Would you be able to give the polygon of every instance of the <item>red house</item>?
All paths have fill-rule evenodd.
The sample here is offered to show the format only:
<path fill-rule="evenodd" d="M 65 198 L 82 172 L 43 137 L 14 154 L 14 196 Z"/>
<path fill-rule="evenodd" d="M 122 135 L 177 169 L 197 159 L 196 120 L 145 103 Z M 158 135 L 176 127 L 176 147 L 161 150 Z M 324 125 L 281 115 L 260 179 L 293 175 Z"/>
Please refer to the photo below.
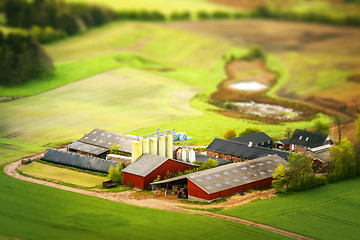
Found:
<path fill-rule="evenodd" d="M 188 163 L 178 160 L 171 159 L 164 157 L 156 155 L 150 154 L 145 154 L 140 157 L 133 163 L 126 167 L 123 171 L 123 184 L 128 186 L 132 186 L 143 190 L 148 188 L 149 184 L 155 180 L 159 174 L 163 178 L 166 176 L 167 172 L 174 173 L 191 169 L 197 166 L 193 164 Z"/>
<path fill-rule="evenodd" d="M 252 189 L 259 189 L 271 187 L 272 181 L 273 180 L 272 175 L 280 163 L 286 165 L 288 162 L 276 155 L 269 156 L 258 158 L 251 161 L 235 163 L 225 165 L 197 172 L 153 183 L 154 187 L 171 187 L 173 185 L 184 185 L 184 187 L 188 189 L 188 199 L 191 201 L 211 201 L 236 193 Z"/>

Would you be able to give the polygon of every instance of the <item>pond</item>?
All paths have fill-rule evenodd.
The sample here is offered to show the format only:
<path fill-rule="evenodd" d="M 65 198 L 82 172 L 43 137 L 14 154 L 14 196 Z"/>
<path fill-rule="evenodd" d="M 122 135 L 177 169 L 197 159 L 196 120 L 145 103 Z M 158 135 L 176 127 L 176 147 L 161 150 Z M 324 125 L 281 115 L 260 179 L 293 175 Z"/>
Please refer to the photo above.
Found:
<path fill-rule="evenodd" d="M 268 88 L 268 86 L 255 81 L 251 81 L 247 82 L 240 82 L 232 84 L 229 85 L 229 87 L 239 90 L 244 91 L 256 91 L 263 90 Z"/>
<path fill-rule="evenodd" d="M 302 113 L 292 110 L 294 109 L 284 107 L 277 105 L 258 103 L 252 101 L 250 102 L 236 102 L 233 104 L 237 107 L 239 111 L 247 114 L 251 114 L 263 117 L 278 119 L 285 120 L 291 120 L 299 116 Z"/>

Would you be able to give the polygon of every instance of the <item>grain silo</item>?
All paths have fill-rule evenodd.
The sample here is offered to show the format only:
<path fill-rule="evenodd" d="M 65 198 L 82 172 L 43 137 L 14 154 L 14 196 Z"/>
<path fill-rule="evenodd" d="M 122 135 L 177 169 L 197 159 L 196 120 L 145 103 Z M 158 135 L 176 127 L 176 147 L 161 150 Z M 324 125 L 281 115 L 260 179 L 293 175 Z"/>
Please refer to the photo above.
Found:
<path fill-rule="evenodd" d="M 148 138 L 146 138 L 142 140 L 142 144 L 143 154 L 148 153 L 150 153 L 150 142 Z"/>
<path fill-rule="evenodd" d="M 151 137 L 150 140 L 150 154 L 152 154 L 157 155 L 158 153 L 158 139 L 155 137 Z"/>
<path fill-rule="evenodd" d="M 166 149 L 165 136 L 160 136 L 158 137 L 159 143 L 159 148 L 158 155 L 161 156 L 165 157 L 166 155 Z"/>
<path fill-rule="evenodd" d="M 166 137 L 166 157 L 171 158 L 173 158 L 173 135 L 171 134 L 167 134 Z"/>
<path fill-rule="evenodd" d="M 132 162 L 135 162 L 141 155 L 142 157 L 142 142 L 138 141 L 132 141 Z"/>

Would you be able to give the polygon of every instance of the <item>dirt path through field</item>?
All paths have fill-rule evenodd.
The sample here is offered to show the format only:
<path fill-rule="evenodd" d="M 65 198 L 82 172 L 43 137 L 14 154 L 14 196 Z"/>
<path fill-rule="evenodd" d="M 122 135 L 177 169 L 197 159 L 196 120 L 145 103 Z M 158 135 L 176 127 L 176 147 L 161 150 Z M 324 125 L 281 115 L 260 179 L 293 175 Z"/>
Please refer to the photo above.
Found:
<path fill-rule="evenodd" d="M 7 165 L 4 169 L 5 174 L 18 179 L 43 185 L 90 196 L 97 197 L 113 201 L 137 206 L 153 208 L 177 212 L 192 214 L 196 214 L 223 219 L 263 229 L 297 239 L 313 239 L 308 237 L 269 226 L 244 219 L 210 212 L 184 208 L 182 207 L 203 209 L 214 208 L 228 208 L 249 202 L 259 198 L 268 198 L 273 196 L 273 190 L 261 191 L 255 191 L 244 196 L 237 195 L 229 198 L 227 202 L 211 205 L 199 205 L 182 203 L 181 200 L 175 198 L 171 199 L 164 199 L 162 195 L 160 198 L 153 198 L 153 195 L 145 194 L 152 197 L 145 197 L 138 194 L 136 190 L 131 190 L 120 192 L 98 192 L 85 190 L 61 185 L 32 178 L 21 175 L 16 170 L 21 165 L 21 161 L 17 161 Z"/>

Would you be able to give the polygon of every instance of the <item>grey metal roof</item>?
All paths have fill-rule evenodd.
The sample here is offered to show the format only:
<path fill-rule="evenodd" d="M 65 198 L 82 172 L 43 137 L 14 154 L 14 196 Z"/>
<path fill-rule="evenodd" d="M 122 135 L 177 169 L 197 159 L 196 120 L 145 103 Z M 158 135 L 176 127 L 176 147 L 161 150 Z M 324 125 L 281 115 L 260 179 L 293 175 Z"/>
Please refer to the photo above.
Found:
<path fill-rule="evenodd" d="M 112 132 L 104 130 L 98 129 L 94 129 L 94 130 L 87 134 L 85 136 L 78 140 L 80 142 L 98 146 L 101 147 L 109 149 L 110 148 L 115 144 L 119 146 L 119 150 L 124 152 L 131 153 L 132 147 L 132 142 L 134 139 L 127 135 Z"/>
<path fill-rule="evenodd" d="M 290 143 L 289 142 L 290 139 L 281 139 L 283 140 L 276 141 L 276 143 L 280 143 L 285 145 Z"/>
<path fill-rule="evenodd" d="M 329 135 L 324 134 L 320 132 L 312 132 L 304 130 L 298 129 L 296 129 L 293 134 L 289 141 L 290 144 L 298 145 L 300 146 L 304 146 L 312 148 L 320 146 L 324 144 L 328 136 Z"/>
<path fill-rule="evenodd" d="M 229 164 L 205 170 L 189 174 L 152 183 L 152 185 L 161 184 L 179 180 L 186 178 L 193 182 L 196 185 L 209 194 L 240 186 L 246 184 L 258 181 L 264 179 L 272 177 L 273 173 L 280 163 L 286 165 L 288 162 L 281 158 L 277 155 L 268 156 L 259 158 L 249 161 Z"/>
<path fill-rule="evenodd" d="M 315 148 L 311 148 L 310 151 L 312 151 L 312 152 L 317 154 L 320 153 L 328 151 L 334 146 L 332 145 L 323 145 L 325 146 L 320 146 Z"/>
<path fill-rule="evenodd" d="M 188 179 L 203 190 L 209 194 L 221 191 L 257 181 L 272 177 L 272 175 L 280 163 L 286 166 L 287 162 L 285 160 L 276 155 L 271 155 L 273 156 L 268 156 L 259 158 L 249 161 L 237 163 L 234 163 L 198 172 L 193 173 L 188 176 Z"/>
<path fill-rule="evenodd" d="M 227 154 L 247 159 L 253 159 L 270 155 L 278 154 L 281 158 L 287 160 L 289 153 L 273 149 L 266 148 L 262 147 L 254 146 L 249 147 L 248 145 L 243 143 L 230 140 L 221 139 L 219 138 L 215 138 L 210 144 L 207 148 L 206 150 L 214 151 L 215 152 Z"/>
<path fill-rule="evenodd" d="M 259 133 L 255 133 L 229 139 L 231 140 L 248 144 L 251 142 L 254 144 L 260 144 L 264 142 L 272 141 L 272 138 L 263 132 L 257 132 Z"/>
<path fill-rule="evenodd" d="M 195 154 L 196 158 L 196 161 L 198 161 L 202 163 L 204 163 L 210 158 L 216 160 L 219 166 L 222 165 L 230 163 L 228 160 L 223 159 L 209 156 L 202 154 L 197 153 Z"/>
<path fill-rule="evenodd" d="M 116 167 L 117 163 L 116 161 L 107 160 L 99 158 L 87 156 L 71 152 L 63 151 L 55 149 L 49 148 L 45 153 L 41 160 L 43 160 L 59 164 L 70 166 L 88 170 L 101 172 L 108 173 L 109 168 L 112 164 L 112 166 Z"/>
<path fill-rule="evenodd" d="M 99 155 L 108 151 L 110 149 L 93 145 L 80 142 L 74 142 L 66 146 L 65 147 L 70 149 L 84 152 L 89 153 L 95 155 Z"/>
<path fill-rule="evenodd" d="M 193 164 L 188 163 L 178 160 L 171 159 L 157 155 L 150 154 L 146 153 L 141 156 L 134 162 L 128 166 L 124 169 L 123 168 L 123 172 L 132 174 L 144 177 L 151 173 L 153 171 L 168 160 L 174 161 L 193 166 L 198 166 Z"/>

